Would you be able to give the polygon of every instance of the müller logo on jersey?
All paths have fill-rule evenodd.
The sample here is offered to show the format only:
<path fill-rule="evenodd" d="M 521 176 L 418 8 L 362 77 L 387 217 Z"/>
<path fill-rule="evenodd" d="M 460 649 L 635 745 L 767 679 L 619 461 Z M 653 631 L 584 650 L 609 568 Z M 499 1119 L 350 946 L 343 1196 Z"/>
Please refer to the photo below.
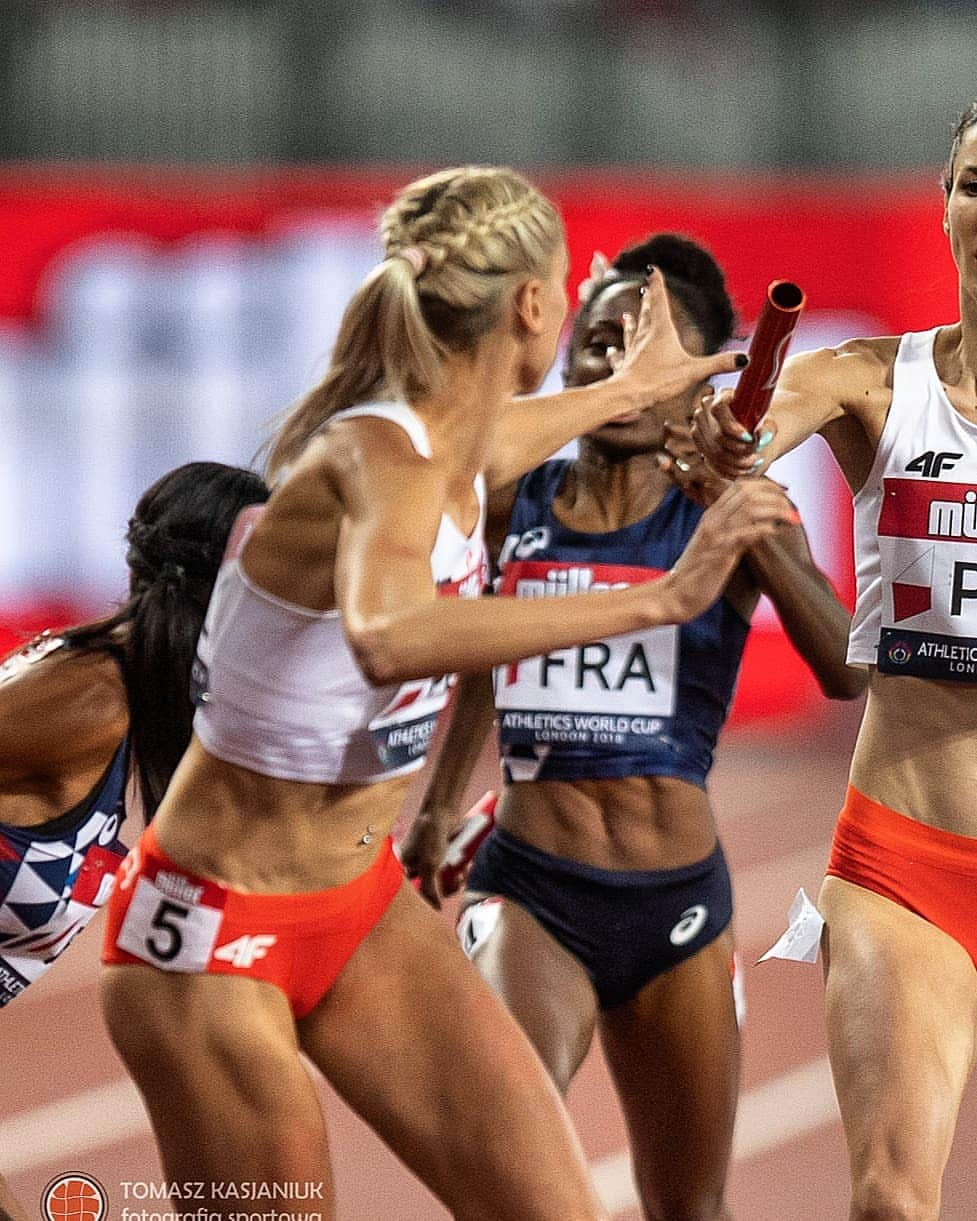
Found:
<path fill-rule="evenodd" d="M 645 738 L 661 732 L 663 720 L 674 715 L 677 668 L 678 628 L 671 625 L 636 631 L 527 659 L 498 668 L 495 673 L 496 704 L 503 716 L 503 729 L 532 731 L 536 740 L 558 740 L 546 734 L 560 734 L 559 741 L 587 742 L 608 740 L 603 735 L 612 734 L 614 743 L 623 744 L 622 734 Z M 662 574 L 655 568 L 608 564 L 583 565 L 550 561 L 510 561 L 504 568 L 499 594 L 530 598 L 566 597 L 578 594 L 626 588 L 651 581 Z M 553 712 L 574 719 L 571 727 L 547 721 L 544 735 L 543 720 Z M 531 714 L 529 721 L 514 715 L 517 711 Z"/>
<path fill-rule="evenodd" d="M 933 500 L 929 508 L 928 533 L 930 537 L 944 538 L 977 539 L 977 491 L 970 489 L 965 492 L 963 501 Z"/>
<path fill-rule="evenodd" d="M 879 533 L 884 536 L 919 539 L 931 539 L 966 542 L 977 541 L 977 488 L 968 483 L 935 483 L 931 481 L 896 478 L 885 478 L 883 502 L 879 520 Z"/>
<path fill-rule="evenodd" d="M 560 597 L 592 592 L 622 589 L 651 580 L 663 574 L 657 569 L 632 567 L 620 565 L 576 565 L 569 563 L 534 561 L 517 561 L 506 564 L 499 589 L 501 594 L 527 598 Z"/>

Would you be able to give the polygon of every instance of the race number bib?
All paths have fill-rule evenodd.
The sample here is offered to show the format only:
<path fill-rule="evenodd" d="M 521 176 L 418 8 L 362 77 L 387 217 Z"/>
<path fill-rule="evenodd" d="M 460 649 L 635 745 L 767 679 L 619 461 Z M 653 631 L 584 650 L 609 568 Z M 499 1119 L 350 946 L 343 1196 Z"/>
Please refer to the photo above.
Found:
<path fill-rule="evenodd" d="M 884 673 L 977 683 L 977 490 L 972 484 L 886 478 L 878 528 L 880 565 L 884 591 L 877 666 Z"/>
<path fill-rule="evenodd" d="M 204 971 L 209 963 L 222 921 L 222 909 L 201 904 L 193 892 L 204 889 L 177 875 L 164 875 L 178 878 L 183 884 L 183 894 L 179 894 L 180 887 L 167 885 L 165 890 L 146 877 L 137 879 L 132 898 L 117 939 L 119 948 L 153 965 L 169 971 L 192 973 Z"/>
<path fill-rule="evenodd" d="M 639 750 L 650 739 L 662 733 L 675 713 L 677 693 L 679 628 L 669 625 L 619 635 L 496 668 L 495 694 L 503 743 Z M 602 564 L 580 565 L 543 561 L 518 561 L 507 564 L 499 592 L 525 598 L 572 596 L 581 593 L 624 588 L 656 578 L 661 574 L 654 569 Z"/>

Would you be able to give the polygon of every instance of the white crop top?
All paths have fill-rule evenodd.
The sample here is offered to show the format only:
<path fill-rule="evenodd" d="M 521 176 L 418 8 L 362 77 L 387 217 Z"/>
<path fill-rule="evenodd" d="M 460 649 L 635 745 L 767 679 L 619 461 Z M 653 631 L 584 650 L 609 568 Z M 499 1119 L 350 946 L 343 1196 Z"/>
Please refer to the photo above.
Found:
<path fill-rule="evenodd" d="M 960 415 L 947 398 L 932 360 L 936 330 L 902 335 L 894 365 L 892 401 L 869 477 L 854 499 L 857 597 L 848 650 L 849 663 L 876 664 L 882 672 L 977 683 L 977 426 Z"/>
<path fill-rule="evenodd" d="M 345 636 L 339 610 L 319 612 L 285 601 L 256 586 L 243 572 L 239 557 L 247 534 L 238 531 L 218 576 L 199 642 L 194 674 L 195 732 L 206 749 L 215 756 L 257 772 L 282 779 L 323 783 L 370 783 L 422 767 L 440 710 L 444 707 L 453 676 L 413 681 L 400 686 L 374 687 L 361 674 Z M 478 474 L 474 486 L 481 512 L 475 530 L 467 539 L 448 516 L 442 515 L 430 567 L 440 595 L 478 596 L 487 573 L 483 539 L 485 508 L 484 478 Z M 338 414 L 333 419 L 370 415 L 388 419 L 406 431 L 417 453 L 430 459 L 432 451 L 423 421 L 408 407 L 400 402 L 364 405 Z"/>

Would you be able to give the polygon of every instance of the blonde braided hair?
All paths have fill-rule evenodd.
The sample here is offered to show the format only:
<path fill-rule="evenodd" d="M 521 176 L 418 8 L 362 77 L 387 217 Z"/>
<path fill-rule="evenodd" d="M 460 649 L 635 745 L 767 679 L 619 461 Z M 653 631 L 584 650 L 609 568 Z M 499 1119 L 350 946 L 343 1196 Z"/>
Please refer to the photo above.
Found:
<path fill-rule="evenodd" d="M 380 234 L 386 258 L 370 272 L 344 311 L 329 369 L 321 383 L 291 409 L 271 442 L 269 461 L 271 474 L 295 458 L 310 438 L 336 412 L 374 397 L 410 401 L 438 389 L 447 353 L 470 350 L 497 325 L 512 294 L 526 277 L 547 275 L 564 239 L 562 222 L 555 207 L 522 176 L 506 168 L 470 166 L 442 171 L 410 183 L 381 216 Z"/>

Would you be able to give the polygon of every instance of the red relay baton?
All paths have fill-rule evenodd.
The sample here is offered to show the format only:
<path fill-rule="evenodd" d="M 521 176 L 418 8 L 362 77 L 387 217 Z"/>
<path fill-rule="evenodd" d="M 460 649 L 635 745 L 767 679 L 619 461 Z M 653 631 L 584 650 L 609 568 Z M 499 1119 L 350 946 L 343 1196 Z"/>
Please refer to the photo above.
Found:
<path fill-rule="evenodd" d="M 442 895 L 449 895 L 455 892 L 465 871 L 483 842 L 494 826 L 494 813 L 499 797 L 494 791 L 489 791 L 473 805 L 449 840 L 437 874 L 438 884 Z M 420 876 L 411 879 L 414 888 L 419 890 L 421 883 Z"/>
<path fill-rule="evenodd" d="M 494 813 L 499 797 L 494 791 L 489 791 L 472 806 L 459 827 L 450 839 L 438 873 L 438 883 L 442 894 L 449 895 L 457 889 L 464 872 L 473 859 L 479 848 L 494 826 Z"/>
<path fill-rule="evenodd" d="M 738 421 L 751 433 L 766 413 L 793 333 L 806 300 L 806 295 L 799 286 L 788 280 L 775 280 L 768 287 L 767 298 L 761 311 L 749 349 L 750 362 L 740 377 L 731 402 L 731 410 Z"/>

